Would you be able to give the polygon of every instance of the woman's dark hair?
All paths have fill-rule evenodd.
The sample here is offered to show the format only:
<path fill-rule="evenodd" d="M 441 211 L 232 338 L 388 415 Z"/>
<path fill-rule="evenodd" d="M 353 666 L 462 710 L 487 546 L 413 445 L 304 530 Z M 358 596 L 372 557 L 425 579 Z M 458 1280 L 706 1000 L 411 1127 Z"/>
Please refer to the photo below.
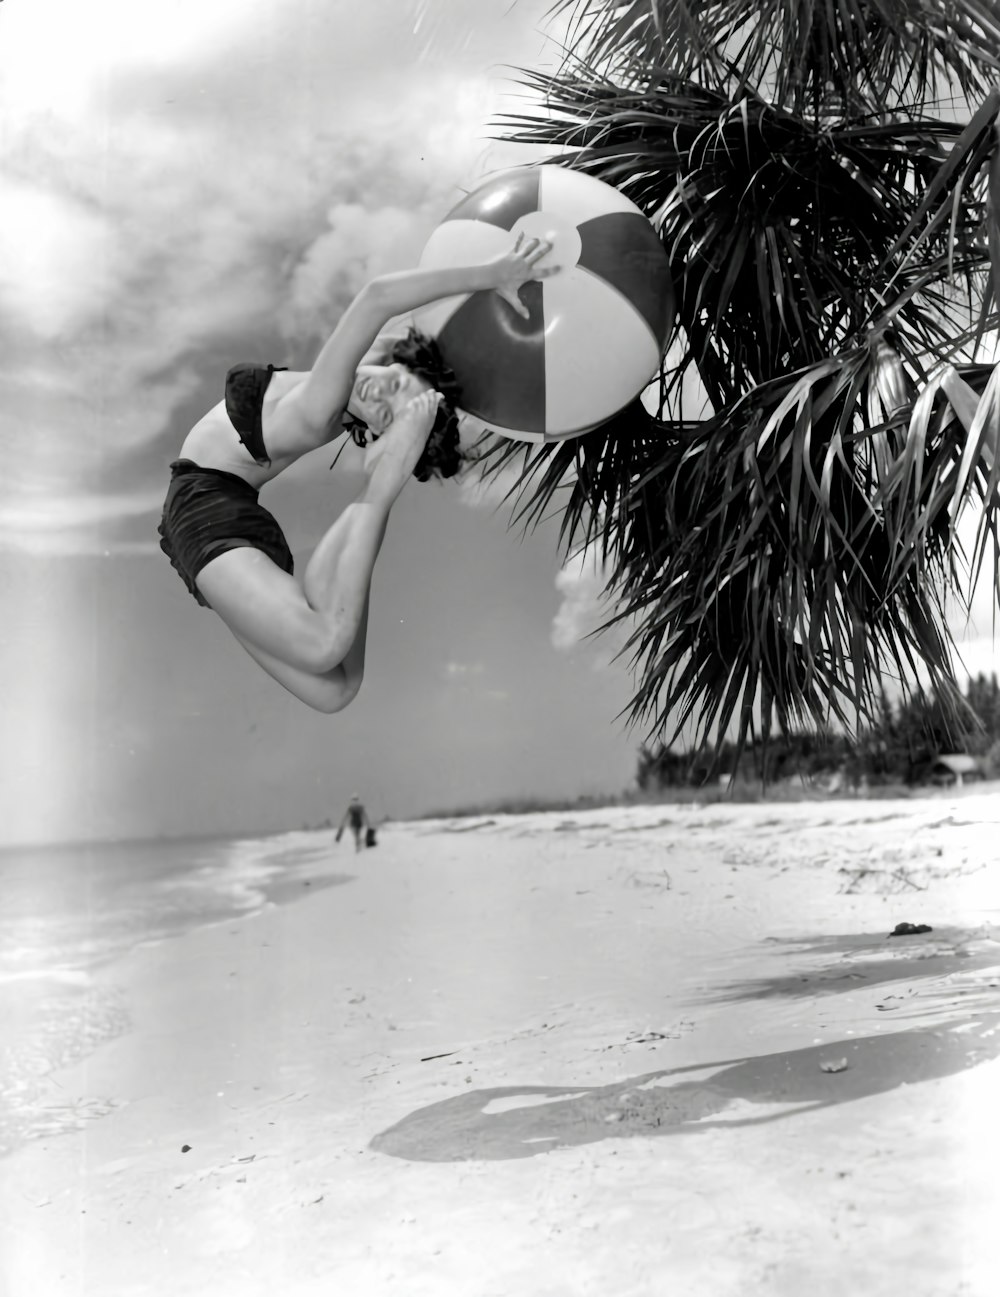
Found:
<path fill-rule="evenodd" d="M 460 446 L 458 417 L 455 409 L 460 399 L 460 388 L 453 371 L 447 366 L 435 341 L 411 327 L 406 336 L 395 343 L 385 363 L 399 363 L 424 380 L 443 397 L 423 453 L 414 470 L 414 476 L 420 481 L 426 481 L 433 476 L 445 479 L 456 476 L 466 457 Z M 366 423 L 345 411 L 341 424 L 359 447 L 365 447 L 370 431 Z"/>

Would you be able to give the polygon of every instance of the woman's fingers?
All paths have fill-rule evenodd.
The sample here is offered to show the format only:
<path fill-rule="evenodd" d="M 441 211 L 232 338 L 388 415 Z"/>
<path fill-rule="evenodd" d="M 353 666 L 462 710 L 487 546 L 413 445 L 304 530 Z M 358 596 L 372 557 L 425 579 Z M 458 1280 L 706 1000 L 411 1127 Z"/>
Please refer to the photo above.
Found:
<path fill-rule="evenodd" d="M 557 266 L 540 267 L 539 263 L 551 253 L 553 245 L 551 240 L 533 236 L 526 239 L 523 230 L 517 237 L 514 247 L 504 258 L 498 258 L 502 263 L 502 269 L 495 292 L 523 318 L 530 318 L 530 310 L 520 296 L 520 286 L 526 282 L 541 280 L 557 273 L 561 268 Z"/>
<path fill-rule="evenodd" d="M 408 410 L 418 418 L 434 417 L 443 398 L 441 393 L 434 389 L 428 389 L 413 397 L 407 404 Z"/>
<path fill-rule="evenodd" d="M 542 267 L 538 264 L 552 252 L 553 245 L 551 241 L 537 238 L 532 238 L 524 247 L 520 254 L 520 259 L 531 272 L 531 277 L 535 279 L 546 277 L 556 272 L 560 267 Z"/>
<path fill-rule="evenodd" d="M 552 243 L 548 241 L 539 239 L 534 239 L 525 250 L 525 259 L 533 266 L 547 255 L 552 249 Z"/>
<path fill-rule="evenodd" d="M 524 318 L 529 318 L 530 314 L 529 309 L 521 298 L 517 288 L 509 288 L 498 290 L 500 295 L 518 314 Z"/>

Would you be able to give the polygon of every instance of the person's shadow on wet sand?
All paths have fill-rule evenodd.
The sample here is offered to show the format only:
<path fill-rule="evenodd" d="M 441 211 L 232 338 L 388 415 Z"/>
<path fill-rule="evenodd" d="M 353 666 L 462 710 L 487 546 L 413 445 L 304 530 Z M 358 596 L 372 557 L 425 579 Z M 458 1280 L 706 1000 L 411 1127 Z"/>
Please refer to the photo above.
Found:
<path fill-rule="evenodd" d="M 954 1075 L 1000 1054 L 1000 1013 L 985 1013 L 917 1029 L 899 1031 L 751 1058 L 719 1061 L 647 1073 L 613 1085 L 572 1087 L 512 1086 L 467 1092 L 415 1111 L 371 1140 L 371 1149 L 402 1159 L 431 1162 L 522 1158 L 611 1138 L 650 1137 L 756 1125 L 889 1091 L 900 1086 Z M 776 1113 L 748 1114 L 745 1104 L 798 1106 Z M 821 1065 L 845 1061 L 846 1071 L 828 1072 Z M 712 1072 L 704 1078 L 686 1079 L 692 1072 Z M 731 1117 L 724 1114 L 739 1103 Z"/>

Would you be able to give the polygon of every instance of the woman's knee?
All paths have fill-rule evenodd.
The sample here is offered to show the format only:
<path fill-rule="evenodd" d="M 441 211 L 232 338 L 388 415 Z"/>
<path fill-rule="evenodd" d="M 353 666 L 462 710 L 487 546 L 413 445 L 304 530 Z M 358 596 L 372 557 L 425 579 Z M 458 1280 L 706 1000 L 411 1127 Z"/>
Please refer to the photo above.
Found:
<path fill-rule="evenodd" d="M 339 622 L 333 622 L 313 614 L 306 626 L 302 627 L 295 647 L 296 665 L 316 676 L 324 676 L 340 668 L 352 645 L 354 636 L 351 627 Z"/>
<path fill-rule="evenodd" d="M 343 680 L 338 672 L 325 679 L 317 679 L 319 687 L 309 692 L 309 697 L 304 700 L 315 710 L 324 714 L 335 714 L 346 708 L 355 698 L 360 688 L 360 680 Z"/>
<path fill-rule="evenodd" d="M 321 714 L 332 715 L 342 711 L 348 704 L 350 700 L 342 694 L 338 694 L 333 691 L 325 691 L 311 696 L 305 700 L 311 709 Z"/>

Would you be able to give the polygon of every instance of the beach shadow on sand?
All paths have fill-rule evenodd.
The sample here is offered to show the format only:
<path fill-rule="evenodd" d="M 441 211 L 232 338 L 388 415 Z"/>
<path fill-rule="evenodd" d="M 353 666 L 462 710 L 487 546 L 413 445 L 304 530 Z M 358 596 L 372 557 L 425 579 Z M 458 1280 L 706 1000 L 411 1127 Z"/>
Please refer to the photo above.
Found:
<path fill-rule="evenodd" d="M 769 938 L 767 943 L 794 958 L 804 956 L 817 962 L 788 973 L 745 979 L 720 987 L 706 999 L 732 1002 L 842 994 L 846 989 L 900 983 L 925 983 L 931 980 L 995 970 L 1000 963 L 1000 943 L 989 928 L 965 929 L 949 925 L 918 936 L 888 937 L 883 933 L 854 933 L 795 938 Z"/>
<path fill-rule="evenodd" d="M 511 1086 L 471 1091 L 417 1110 L 372 1139 L 372 1150 L 406 1160 L 428 1162 L 517 1159 L 612 1139 L 660 1137 L 723 1128 L 756 1126 L 891 1091 L 897 1087 L 955 1075 L 1000 1055 L 1000 1011 L 955 1017 L 927 1026 L 748 1058 L 724 1060 L 646 1073 L 612 1085 L 571 1087 Z M 747 1105 L 795 1105 L 776 1112 L 755 1113 Z M 822 1065 L 845 1060 L 846 1070 L 828 1073 Z"/>

